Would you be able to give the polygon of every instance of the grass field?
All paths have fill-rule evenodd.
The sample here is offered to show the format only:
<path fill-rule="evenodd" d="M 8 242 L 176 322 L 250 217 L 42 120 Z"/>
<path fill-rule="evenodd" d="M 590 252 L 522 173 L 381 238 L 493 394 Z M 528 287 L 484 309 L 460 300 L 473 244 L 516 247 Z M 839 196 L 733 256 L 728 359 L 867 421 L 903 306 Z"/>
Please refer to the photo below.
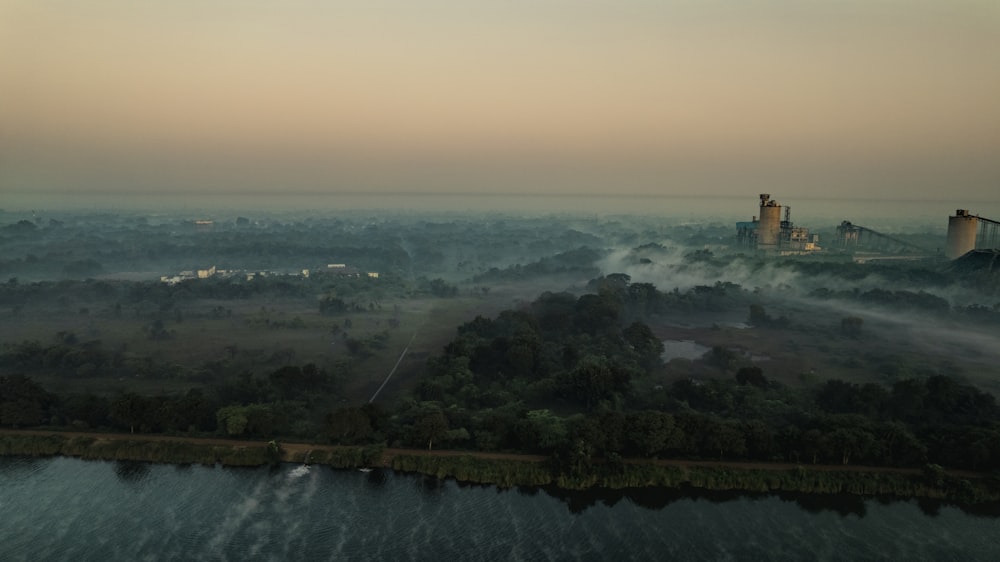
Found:
<path fill-rule="evenodd" d="M 301 365 L 309 362 L 342 375 L 347 367 L 342 394 L 349 403 L 365 403 L 384 380 L 409 344 L 409 351 L 378 399 L 391 400 L 400 392 L 413 387 L 429 356 L 437 353 L 454 337 L 456 327 L 480 314 L 494 314 L 510 305 L 501 290 L 488 300 L 479 296 L 440 298 L 427 296 L 387 299 L 367 311 L 322 316 L 314 299 L 261 297 L 242 300 L 191 300 L 162 315 L 166 338 L 150 337 L 151 313 L 126 307 L 116 315 L 109 306 L 91 306 L 84 313 L 79 306 L 54 303 L 33 306 L 21 311 L 18 318 L 0 322 L 0 345 L 33 340 L 49 346 L 59 342 L 58 333 L 73 333 L 79 342 L 100 341 L 103 349 L 122 352 L 126 358 L 147 359 L 158 365 L 176 366 L 173 371 L 191 374 L 210 362 L 234 361 L 254 372 L 266 373 L 287 364 Z M 143 393 L 179 393 L 204 382 L 201 378 L 184 377 L 102 376 L 99 372 L 85 378 L 41 372 L 31 376 L 46 387 L 68 392 L 92 392 L 111 395 L 125 390 Z M 347 339 L 368 340 L 381 332 L 388 335 L 383 348 L 374 348 L 369 356 L 353 357 L 348 350 Z"/>

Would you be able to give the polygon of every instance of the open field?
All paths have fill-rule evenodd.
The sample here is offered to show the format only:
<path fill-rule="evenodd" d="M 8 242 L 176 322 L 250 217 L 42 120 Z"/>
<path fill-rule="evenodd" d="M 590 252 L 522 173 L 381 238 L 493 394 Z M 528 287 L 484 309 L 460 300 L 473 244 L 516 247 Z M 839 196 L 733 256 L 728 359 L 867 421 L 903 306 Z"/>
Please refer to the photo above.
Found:
<path fill-rule="evenodd" d="M 98 342 L 102 348 L 138 365 L 157 365 L 155 374 L 146 373 L 141 369 L 129 369 L 127 375 L 110 376 L 95 372 L 72 374 L 45 371 L 30 374 L 40 384 L 59 391 L 114 395 L 124 391 L 154 394 L 176 394 L 212 381 L 219 364 L 264 375 L 285 365 L 314 364 L 335 374 L 342 383 L 341 394 L 345 403 L 368 402 L 409 343 L 409 349 L 392 378 L 379 395 L 379 401 L 389 402 L 415 385 L 428 357 L 437 354 L 454 337 L 456 328 L 479 315 L 491 316 L 526 299 L 533 290 L 513 285 L 495 289 L 489 297 L 479 295 L 448 297 L 418 296 L 385 298 L 367 310 L 321 315 L 315 298 L 279 298 L 259 295 L 244 299 L 197 299 L 174 305 L 167 313 L 155 314 L 138 305 L 115 308 L 111 303 L 90 304 L 49 302 L 23 307 L 15 321 L 0 322 L 0 345 L 36 341 L 45 346 L 57 344 L 69 333 L 79 343 Z M 380 336 L 382 343 L 358 355 L 349 352 L 348 339 L 371 341 Z M 163 318 L 161 337 L 152 335 L 153 316 Z"/>
<path fill-rule="evenodd" d="M 739 356 L 739 364 L 753 363 L 761 368 L 767 377 L 793 387 L 814 385 L 829 379 L 838 379 L 858 384 L 877 383 L 888 385 L 905 378 L 941 374 L 958 377 L 996 395 L 1000 395 L 1000 349 L 993 352 L 977 349 L 942 351 L 947 342 L 931 346 L 919 330 L 870 317 L 865 320 L 863 331 L 858 337 L 847 336 L 841 331 L 840 322 L 844 315 L 833 313 L 823 307 L 810 307 L 799 304 L 792 310 L 780 310 L 791 319 L 791 326 L 785 328 L 733 326 L 721 321 L 713 325 L 685 325 L 668 321 L 652 322 L 656 335 L 663 340 L 689 340 L 707 348 L 719 346 L 735 351 Z M 651 383 L 666 384 L 687 377 L 731 377 L 732 373 L 697 362 L 681 359 L 667 365 L 663 377 Z M 746 315 L 722 316 L 731 324 L 747 319 Z M 938 329 L 949 329 L 938 324 Z"/>

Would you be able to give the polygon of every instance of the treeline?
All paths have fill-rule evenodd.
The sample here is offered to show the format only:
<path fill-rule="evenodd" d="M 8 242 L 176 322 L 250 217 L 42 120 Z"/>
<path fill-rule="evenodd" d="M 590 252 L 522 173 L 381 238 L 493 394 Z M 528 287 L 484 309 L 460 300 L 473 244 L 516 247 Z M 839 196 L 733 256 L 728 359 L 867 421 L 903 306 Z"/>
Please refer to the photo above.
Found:
<path fill-rule="evenodd" d="M 227 466 L 259 466 L 279 462 L 282 458 L 282 451 L 279 444 L 273 441 L 255 446 L 205 444 L 180 441 L 160 441 L 108 439 L 104 440 L 81 436 L 41 435 L 0 435 L 0 455 L 53 456 L 57 455 L 77 457 L 90 460 L 108 460 L 154 462 L 189 464 L 196 463 L 210 465 L 218 463 Z"/>
<path fill-rule="evenodd" d="M 319 272 L 307 278 L 295 275 L 257 276 L 249 280 L 241 276 L 195 279 L 169 284 L 156 281 L 86 280 L 40 281 L 23 283 L 14 278 L 0 284 L 0 305 L 21 306 L 45 303 L 62 303 L 80 305 L 105 304 L 110 314 L 118 315 L 133 312 L 135 306 L 147 304 L 149 309 L 166 311 L 177 304 L 200 300 L 245 300 L 260 296 L 312 298 L 316 295 L 333 293 L 342 298 L 352 298 L 374 293 L 385 294 L 391 291 L 402 292 L 409 289 L 402 279 L 391 274 L 383 274 L 378 278 L 341 276 Z"/>
<path fill-rule="evenodd" d="M 951 306 L 947 300 L 935 295 L 922 291 L 893 290 L 875 289 L 864 291 L 857 289 L 838 291 L 824 288 L 811 291 L 810 296 L 821 299 L 833 299 L 850 300 L 869 305 L 889 307 L 895 310 L 909 310 L 945 314 L 951 311 Z"/>
<path fill-rule="evenodd" d="M 488 282 L 517 281 L 538 278 L 558 274 L 573 273 L 583 276 L 592 277 L 600 274 L 600 269 L 595 266 L 595 262 L 607 255 L 608 252 L 587 247 L 582 247 L 575 249 L 544 257 L 536 261 L 525 264 L 516 264 L 503 268 L 492 267 L 487 271 L 474 276 L 472 280 L 477 283 Z"/>
<path fill-rule="evenodd" d="M 497 264 L 524 263 L 580 246 L 601 247 L 604 242 L 600 237 L 573 229 L 571 222 L 544 218 L 483 217 L 437 220 L 410 215 L 387 218 L 340 210 L 324 217 L 263 217 L 216 220 L 209 228 L 197 228 L 190 220 L 106 214 L 73 215 L 46 222 L 25 220 L 0 226 L 0 275 L 36 278 L 81 278 L 104 271 L 134 271 L 138 269 L 189 269 L 195 264 L 261 268 L 303 268 L 331 262 L 345 262 L 365 270 L 409 276 L 433 276 L 457 272 L 468 276 Z"/>
<path fill-rule="evenodd" d="M 100 340 L 80 340 L 74 332 L 63 331 L 56 334 L 53 342 L 45 343 L 35 340 L 28 340 L 3 346 L 0 350 L 0 372 L 27 374 L 42 374 L 73 379 L 96 378 L 134 378 L 146 380 L 184 380 L 218 385 L 224 377 L 242 376 L 246 372 L 261 372 L 270 367 L 288 366 L 296 354 L 293 348 L 284 348 L 269 352 L 258 349 L 241 349 L 236 343 L 224 347 L 225 356 L 199 365 L 186 366 L 156 360 L 151 356 L 130 352 L 124 343 L 110 348 Z M 367 356 L 375 349 L 384 348 L 388 334 L 385 330 L 362 340 L 344 336 L 345 343 L 352 355 Z M 161 320 L 155 320 L 142 327 L 143 332 L 150 340 L 170 340 L 177 334 L 173 329 L 169 330 Z M 296 317 L 289 322 L 268 321 L 267 326 L 273 329 L 280 327 L 294 330 L 300 320 Z M 346 362 L 341 361 L 336 367 L 346 369 Z M 344 334 L 336 324 L 336 333 Z"/>
<path fill-rule="evenodd" d="M 585 475 L 608 463 L 625 458 L 663 458 L 860 465 L 919 468 L 931 464 L 978 471 L 1000 470 L 1000 416 L 993 396 L 940 375 L 923 380 L 903 380 L 888 390 L 877 385 L 859 385 L 832 380 L 817 391 L 794 390 L 772 382 L 759 386 L 733 381 L 713 381 L 698 385 L 684 379 L 653 396 L 627 396 L 623 402 L 563 416 L 548 409 L 531 409 L 522 402 L 471 411 L 433 401 L 411 403 L 394 416 L 385 436 L 399 444 L 425 447 L 430 439 L 453 448 L 512 451 L 551 455 L 564 475 Z M 657 406 L 657 410 L 631 408 Z M 426 423 L 436 415 L 436 424 Z"/>
<path fill-rule="evenodd" d="M 875 289 L 864 291 L 856 288 L 849 290 L 834 290 L 826 288 L 821 288 L 810 291 L 809 296 L 824 300 L 838 299 L 856 302 L 868 306 L 876 306 L 897 311 L 923 312 L 944 316 L 953 315 L 962 319 L 980 323 L 1000 323 L 1000 301 L 992 306 L 977 304 L 953 307 L 946 299 L 924 291 L 891 290 Z"/>
<path fill-rule="evenodd" d="M 154 376 L 158 373 L 150 373 L 147 368 L 147 361 L 129 356 L 121 349 L 112 350 L 105 347 L 100 340 L 82 341 L 72 332 L 61 332 L 56 335 L 56 342 L 46 344 L 31 340 L 5 346 L 0 353 L 0 366 L 9 372 L 35 372 L 44 371 L 65 376 L 89 377 L 94 376 L 120 376 L 141 374 Z"/>
<path fill-rule="evenodd" d="M 277 436 L 326 441 L 323 409 L 336 398 L 339 386 L 337 376 L 311 364 L 300 366 L 284 366 L 264 376 L 254 376 L 247 372 L 227 376 L 206 386 L 175 395 L 143 395 L 128 391 L 111 397 L 88 393 L 50 393 L 25 375 L 0 376 L 0 425 L 17 428 L 41 426 L 123 431 L 135 433 L 206 434 L 269 439 Z"/>
<path fill-rule="evenodd" d="M 8 259 L 0 260 L 0 274 L 32 276 L 81 278 L 107 270 L 130 270 L 135 267 L 181 269 L 190 268 L 192 263 L 226 263 L 252 264 L 257 268 L 299 268 L 327 262 L 332 258 L 372 270 L 403 272 L 412 268 L 411 255 L 399 245 L 398 233 L 371 229 L 365 232 L 344 224 L 313 225 L 300 222 L 288 224 L 271 223 L 264 228 L 254 227 L 226 228 L 221 224 L 209 231 L 200 231 L 188 222 L 149 226 L 140 222 L 110 225 L 94 220 L 68 226 L 62 223 L 13 231 L 4 228 L 0 246 L 14 251 L 5 253 Z"/>

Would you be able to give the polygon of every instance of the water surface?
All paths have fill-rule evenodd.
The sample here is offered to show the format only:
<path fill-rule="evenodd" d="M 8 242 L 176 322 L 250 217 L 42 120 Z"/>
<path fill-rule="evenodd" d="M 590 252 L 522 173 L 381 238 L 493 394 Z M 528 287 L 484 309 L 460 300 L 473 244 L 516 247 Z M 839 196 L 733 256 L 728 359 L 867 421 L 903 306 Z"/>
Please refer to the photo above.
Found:
<path fill-rule="evenodd" d="M 0 458 L 0 560 L 467 560 L 671 560 L 1000 560 L 996 518 L 969 514 L 954 507 L 846 498 L 716 495 L 686 496 L 675 491 L 640 490 L 578 494 L 533 489 L 503 490 L 378 471 L 368 473 L 286 465 L 273 469 L 236 469 L 54 459 Z"/>

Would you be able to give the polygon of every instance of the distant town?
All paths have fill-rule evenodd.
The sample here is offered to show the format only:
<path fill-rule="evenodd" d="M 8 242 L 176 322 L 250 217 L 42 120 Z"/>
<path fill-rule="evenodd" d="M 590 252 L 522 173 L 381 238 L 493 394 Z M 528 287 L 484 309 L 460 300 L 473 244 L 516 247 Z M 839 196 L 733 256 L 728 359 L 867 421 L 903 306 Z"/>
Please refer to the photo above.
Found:
<path fill-rule="evenodd" d="M 185 281 L 214 278 L 227 278 L 244 277 L 248 281 L 261 277 L 296 277 L 309 278 L 311 273 L 317 271 L 306 268 L 298 270 L 257 270 L 235 269 L 220 269 L 214 265 L 205 269 L 187 270 L 181 271 L 175 275 L 165 275 L 160 277 L 160 281 L 168 285 L 174 285 Z M 375 279 L 379 278 L 379 272 L 368 271 L 364 272 L 356 268 L 343 263 L 332 263 L 319 270 L 328 275 L 333 275 L 341 277 L 354 277 L 359 278 L 363 276 Z"/>

